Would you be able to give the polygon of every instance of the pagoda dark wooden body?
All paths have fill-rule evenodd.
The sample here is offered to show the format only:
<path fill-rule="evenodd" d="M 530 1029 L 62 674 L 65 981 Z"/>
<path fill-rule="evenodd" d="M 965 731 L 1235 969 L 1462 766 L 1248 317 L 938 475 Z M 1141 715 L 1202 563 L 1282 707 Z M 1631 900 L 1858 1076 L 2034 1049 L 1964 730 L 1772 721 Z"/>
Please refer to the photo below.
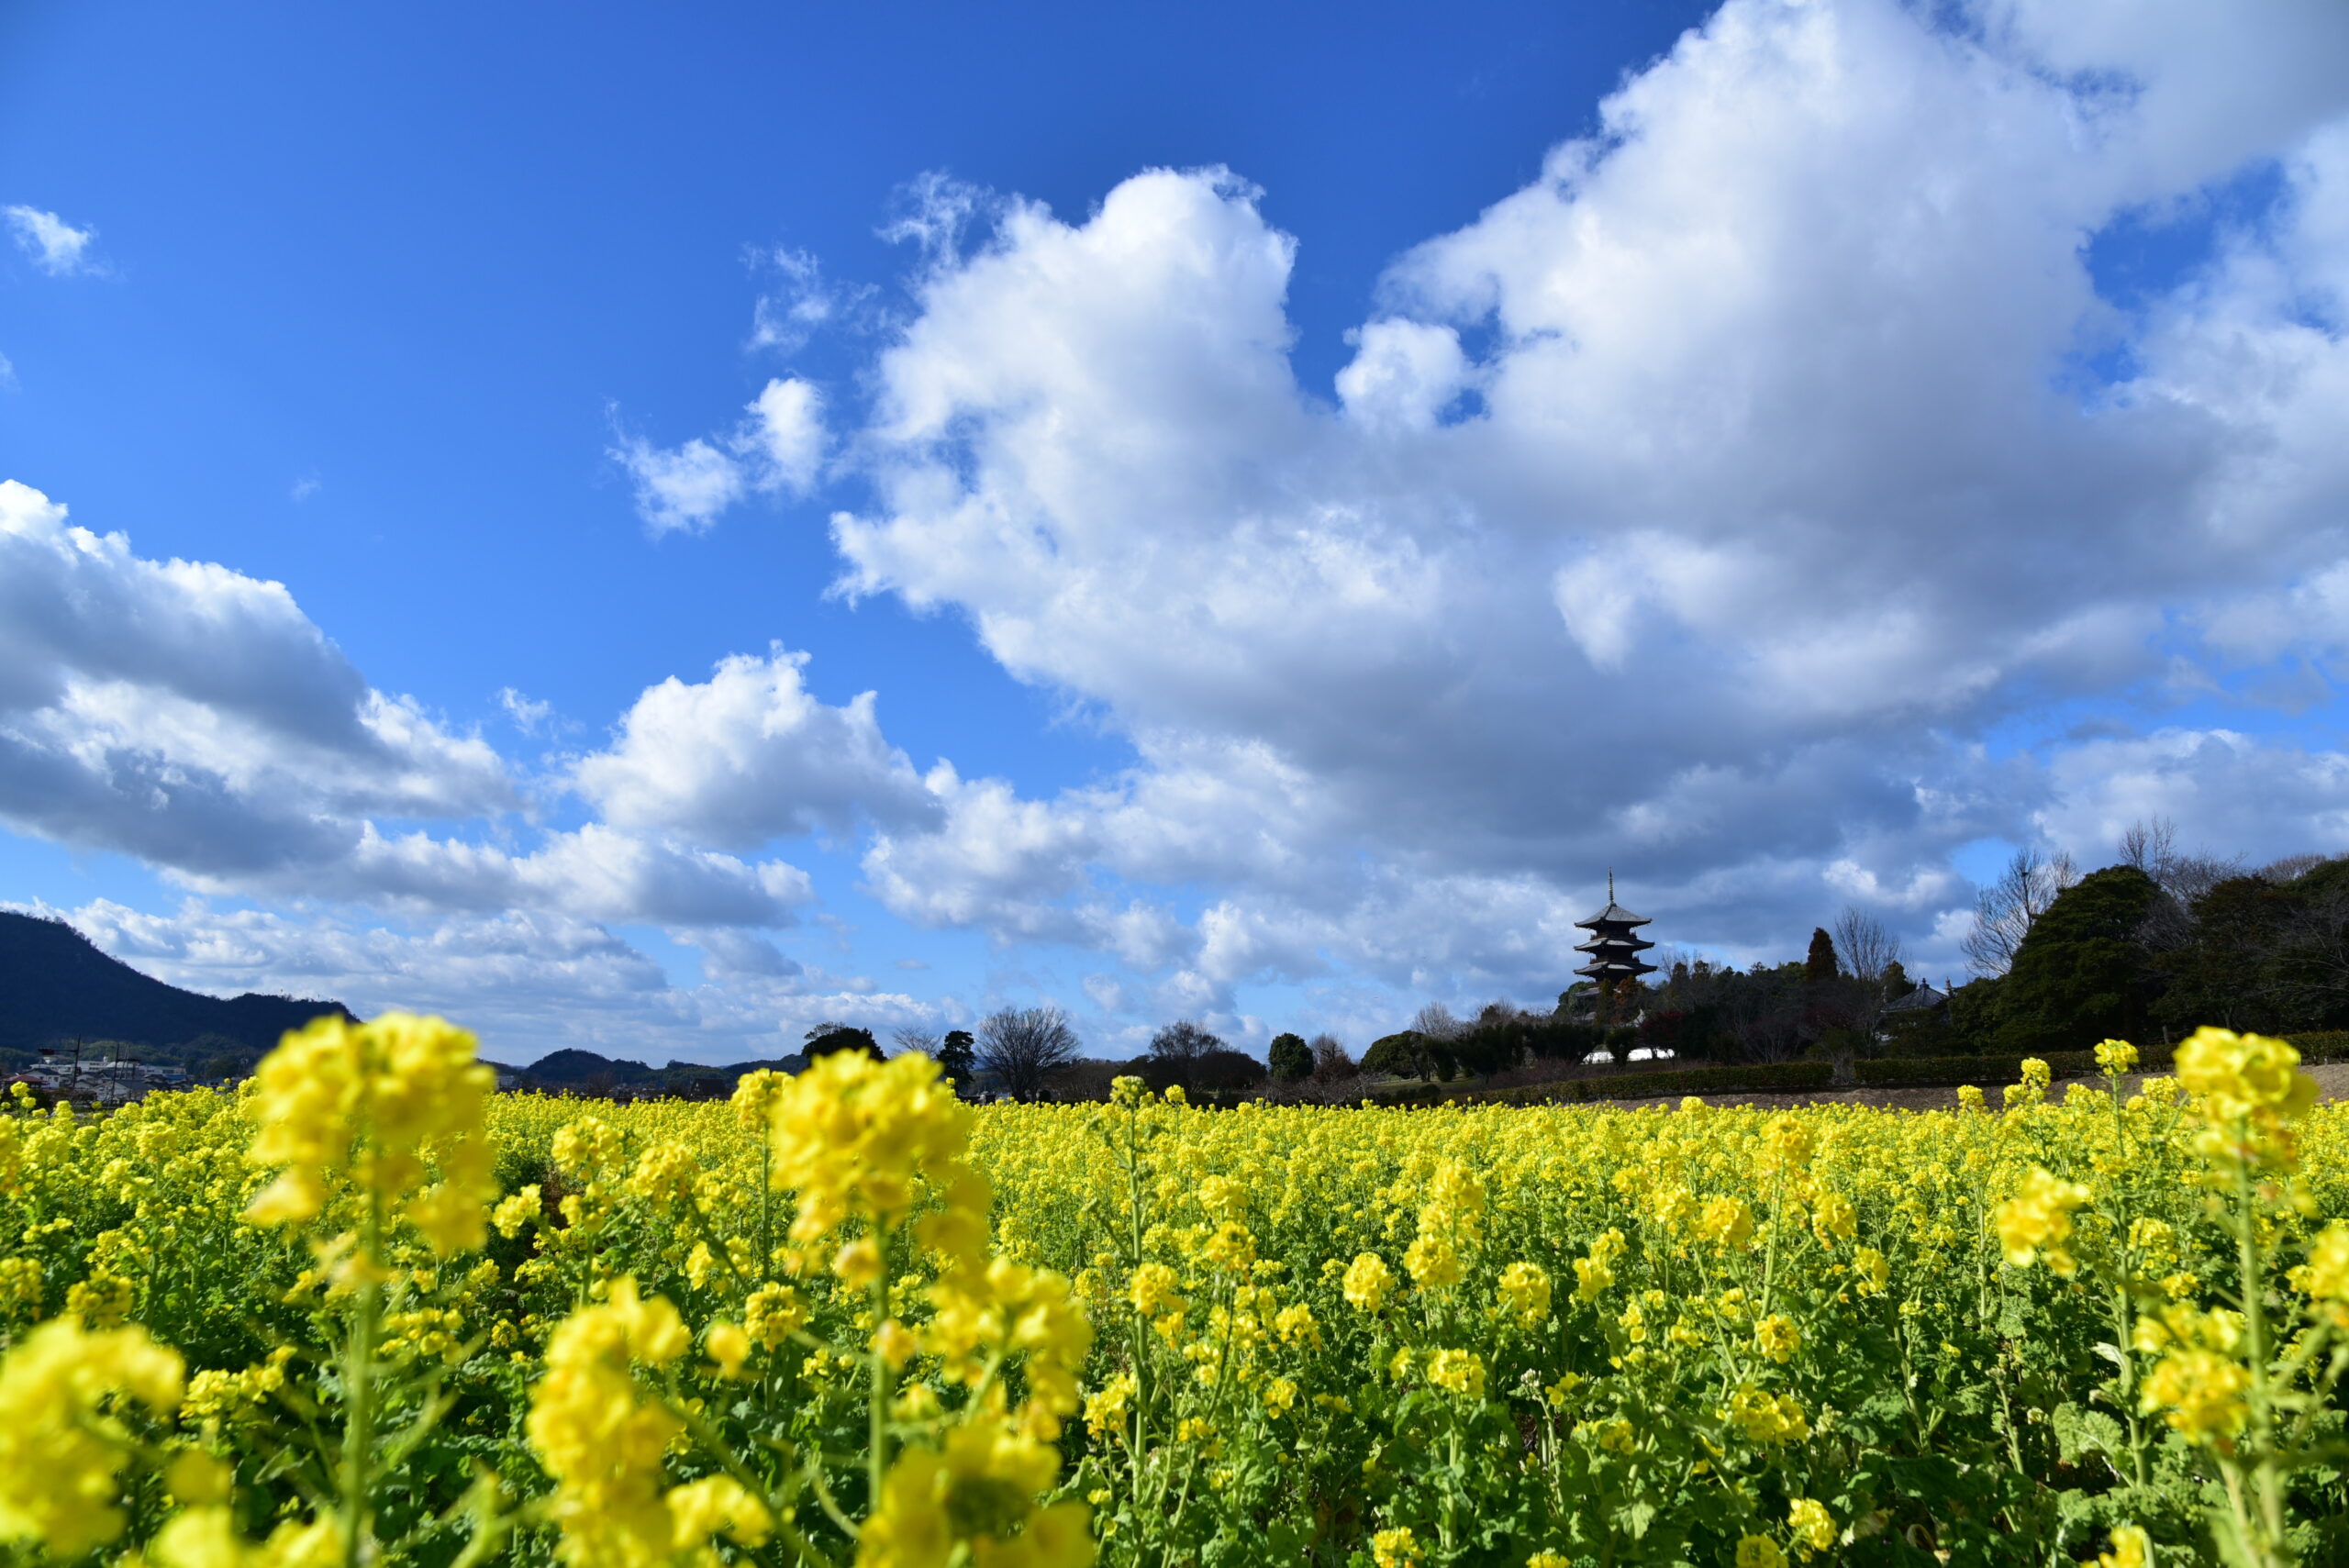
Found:
<path fill-rule="evenodd" d="M 1577 945 L 1575 951 L 1588 955 L 1589 961 L 1575 973 L 1596 982 L 1599 992 L 1599 1018 L 1609 1022 L 1623 999 L 1644 975 L 1656 970 L 1640 955 L 1656 944 L 1635 935 L 1636 929 L 1651 921 L 1624 908 L 1615 901 L 1613 878 L 1610 873 L 1608 906 L 1593 916 L 1574 924 L 1592 933 L 1590 939 Z"/>

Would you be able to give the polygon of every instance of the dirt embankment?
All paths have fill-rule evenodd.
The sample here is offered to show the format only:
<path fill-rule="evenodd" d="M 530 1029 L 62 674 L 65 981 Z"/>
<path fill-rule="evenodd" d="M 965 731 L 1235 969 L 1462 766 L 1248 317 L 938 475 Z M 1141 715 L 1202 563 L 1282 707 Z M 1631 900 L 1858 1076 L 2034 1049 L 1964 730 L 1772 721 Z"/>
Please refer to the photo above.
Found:
<path fill-rule="evenodd" d="M 1701 1096 L 1710 1105 L 1726 1107 L 1787 1108 L 1818 1104 L 1842 1104 L 1916 1110 L 1954 1110 L 1959 1106 L 1955 1088 L 1872 1088 L 1791 1093 L 1733 1093 Z M 2319 1084 L 2321 1097 L 2325 1100 L 2349 1100 L 2349 1063 L 2335 1063 L 2307 1068 Z M 1626 1108 L 1677 1105 L 1677 1097 L 1595 1103 Z M 2060 1099 L 2068 1082 L 2083 1082 L 2101 1088 L 2102 1079 L 2058 1080 L 2050 1097 Z M 2000 1084 L 1984 1084 L 1981 1087 L 1994 1108 L 2001 1104 Z M 2133 1092 L 2143 1080 L 2143 1074 L 2133 1074 L 2123 1080 L 2125 1089 Z"/>

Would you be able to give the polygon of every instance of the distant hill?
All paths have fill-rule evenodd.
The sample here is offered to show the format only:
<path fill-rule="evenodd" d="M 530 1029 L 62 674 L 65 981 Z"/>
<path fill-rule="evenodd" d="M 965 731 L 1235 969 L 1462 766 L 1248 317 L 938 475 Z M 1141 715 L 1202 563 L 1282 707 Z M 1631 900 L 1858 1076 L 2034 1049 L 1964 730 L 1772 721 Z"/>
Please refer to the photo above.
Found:
<path fill-rule="evenodd" d="M 560 1090 L 654 1089 L 675 1093 L 717 1081 L 729 1092 L 744 1074 L 766 1068 L 796 1074 L 805 1066 L 805 1057 L 797 1052 L 784 1058 L 712 1066 L 673 1061 L 659 1070 L 632 1059 L 611 1059 L 580 1049 L 562 1049 L 515 1071 L 525 1084 Z"/>
<path fill-rule="evenodd" d="M 566 1086 L 579 1085 L 597 1077 L 628 1084 L 649 1081 L 656 1076 L 654 1070 L 642 1062 L 627 1059 L 610 1059 L 584 1050 L 563 1049 L 546 1055 L 520 1071 L 529 1078 L 550 1084 Z"/>
<path fill-rule="evenodd" d="M 20 1060 L 45 1046 L 69 1045 L 75 1040 L 132 1043 L 163 1055 L 254 1056 L 274 1047 L 283 1033 L 325 1013 L 351 1016 L 340 1002 L 250 994 L 223 999 L 180 989 L 148 976 L 107 955 L 65 922 L 0 911 L 0 1050 Z"/>

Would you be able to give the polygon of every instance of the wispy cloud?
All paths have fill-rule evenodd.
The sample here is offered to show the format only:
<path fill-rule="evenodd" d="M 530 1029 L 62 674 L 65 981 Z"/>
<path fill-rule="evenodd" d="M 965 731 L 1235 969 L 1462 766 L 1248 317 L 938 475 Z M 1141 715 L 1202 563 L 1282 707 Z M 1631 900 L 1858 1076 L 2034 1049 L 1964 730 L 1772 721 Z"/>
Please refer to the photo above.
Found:
<path fill-rule="evenodd" d="M 61 277 L 97 270 L 87 253 L 97 234 L 95 227 L 77 228 L 53 213 L 20 204 L 5 207 L 5 216 L 19 247 L 48 274 Z"/>
<path fill-rule="evenodd" d="M 894 217 L 876 232 L 890 243 L 917 243 L 927 264 L 934 267 L 959 260 L 963 235 L 974 221 L 984 222 L 997 215 L 1004 205 L 992 190 L 958 179 L 943 170 L 928 171 L 899 187 L 893 196 Z"/>
<path fill-rule="evenodd" d="M 825 278 L 818 258 L 805 250 L 780 247 L 754 249 L 749 255 L 753 269 L 769 273 L 773 281 L 755 300 L 751 347 L 790 354 L 804 347 L 818 332 L 828 328 L 871 329 L 876 316 L 873 304 L 876 290 L 868 284 L 843 284 Z"/>
<path fill-rule="evenodd" d="M 674 448 L 659 448 L 640 437 L 626 437 L 610 453 L 633 480 L 637 512 L 655 536 L 675 531 L 700 532 L 742 497 L 745 487 L 742 467 L 726 452 L 697 437 Z"/>
<path fill-rule="evenodd" d="M 513 724 L 525 734 L 536 734 L 553 714 L 551 702 L 529 698 L 511 685 L 499 689 L 497 701 Z"/>
<path fill-rule="evenodd" d="M 805 495 L 818 479 L 828 441 L 821 394 L 813 384 L 797 378 L 772 379 L 733 430 L 710 439 L 696 437 L 674 448 L 658 448 L 640 437 L 622 435 L 609 454 L 633 480 L 637 511 L 655 537 L 674 531 L 700 532 L 750 493 Z"/>

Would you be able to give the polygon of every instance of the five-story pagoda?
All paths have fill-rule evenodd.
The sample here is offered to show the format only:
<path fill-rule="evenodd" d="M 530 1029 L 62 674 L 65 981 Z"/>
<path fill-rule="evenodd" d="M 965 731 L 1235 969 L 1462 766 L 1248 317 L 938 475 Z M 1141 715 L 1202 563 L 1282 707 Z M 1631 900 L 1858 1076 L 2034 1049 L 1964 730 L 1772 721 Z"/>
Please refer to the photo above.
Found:
<path fill-rule="evenodd" d="M 1633 934 L 1636 929 L 1650 923 L 1647 917 L 1638 916 L 1616 904 L 1613 874 L 1609 872 L 1608 905 L 1596 915 L 1574 924 L 1591 932 L 1591 939 L 1576 946 L 1575 951 L 1588 955 L 1591 961 L 1575 973 L 1596 982 L 1598 993 L 1596 1020 L 1602 1024 L 1613 1022 L 1642 976 L 1654 971 L 1655 966 L 1643 961 L 1639 954 L 1656 945 Z"/>

